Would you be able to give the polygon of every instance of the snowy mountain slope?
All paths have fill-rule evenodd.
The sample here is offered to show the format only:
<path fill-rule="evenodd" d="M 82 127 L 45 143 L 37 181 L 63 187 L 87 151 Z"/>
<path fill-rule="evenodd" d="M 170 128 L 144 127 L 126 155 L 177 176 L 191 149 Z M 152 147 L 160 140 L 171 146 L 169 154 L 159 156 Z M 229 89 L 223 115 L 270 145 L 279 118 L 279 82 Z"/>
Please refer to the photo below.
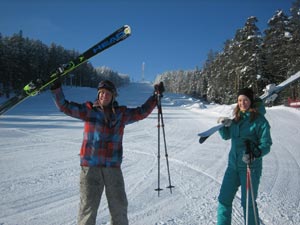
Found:
<path fill-rule="evenodd" d="M 129 219 L 131 225 L 207 225 L 216 223 L 217 196 L 226 166 L 230 142 L 221 140 L 217 133 L 200 146 L 197 134 L 215 124 L 219 116 L 230 116 L 233 106 L 205 105 L 195 99 L 182 95 L 166 93 L 163 99 L 163 111 L 170 167 L 171 181 L 175 187 L 172 194 L 165 188 L 168 184 L 164 147 L 161 144 L 161 186 L 164 190 L 158 195 L 154 190 L 157 186 L 157 109 L 146 119 L 126 127 L 124 138 L 124 156 L 123 169 L 129 206 Z M 76 224 L 76 220 L 79 200 L 79 174 L 80 170 L 78 154 L 81 143 L 83 123 L 59 113 L 50 97 L 49 91 L 26 101 L 0 118 L 0 225 L 41 225 L 67 225 Z M 300 153 L 299 149 L 300 143 L 299 132 L 300 112 L 294 109 L 279 106 L 267 109 L 267 116 L 272 128 L 273 146 L 270 154 L 265 157 L 263 174 L 260 187 L 258 201 L 260 216 L 264 225 L 300 224 Z M 152 87 L 149 83 L 131 85 L 120 89 L 119 103 L 134 107 L 140 105 L 152 92 Z M 66 98 L 78 102 L 96 99 L 96 89 L 64 87 Z M 99 210 L 97 224 L 109 224 L 109 215 L 106 199 L 104 194 Z M 234 205 L 233 224 L 243 224 L 238 192 Z"/>

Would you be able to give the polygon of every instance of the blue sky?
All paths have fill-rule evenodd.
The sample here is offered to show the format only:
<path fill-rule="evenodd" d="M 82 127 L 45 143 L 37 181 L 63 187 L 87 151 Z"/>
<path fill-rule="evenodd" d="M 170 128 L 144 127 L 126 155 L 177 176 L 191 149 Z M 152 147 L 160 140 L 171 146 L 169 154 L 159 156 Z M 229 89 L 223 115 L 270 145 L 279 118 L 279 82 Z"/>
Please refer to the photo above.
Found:
<path fill-rule="evenodd" d="M 2 0 L 0 4 L 0 31 L 2 35 L 9 36 L 22 30 L 24 36 L 33 39 L 38 39 L 48 45 L 55 43 L 61 45 L 67 49 L 74 49 L 80 52 L 84 51 L 118 28 L 126 24 L 130 25 L 132 32 L 132 36 L 117 45 L 94 57 L 90 61 L 94 67 L 107 66 L 117 72 L 129 75 L 132 80 L 137 81 L 142 79 L 142 64 L 145 63 L 144 71 L 145 79 L 153 81 L 157 75 L 167 71 L 180 70 L 178 69 L 188 70 L 196 68 L 201 68 L 207 57 L 209 50 L 220 51 L 225 41 L 234 37 L 236 30 L 243 27 L 247 17 L 256 16 L 259 22 L 257 24 L 261 31 L 265 29 L 268 21 L 274 14 L 276 10 L 281 9 L 288 15 L 293 0 L 150 0 L 63 0 Z"/>

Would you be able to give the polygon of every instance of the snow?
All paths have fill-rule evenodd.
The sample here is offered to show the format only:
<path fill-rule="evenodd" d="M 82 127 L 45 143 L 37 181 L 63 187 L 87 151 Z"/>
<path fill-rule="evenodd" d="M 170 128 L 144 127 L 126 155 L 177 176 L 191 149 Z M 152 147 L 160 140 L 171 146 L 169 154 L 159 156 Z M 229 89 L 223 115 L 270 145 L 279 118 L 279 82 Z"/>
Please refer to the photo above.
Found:
<path fill-rule="evenodd" d="M 284 37 L 291 39 L 292 38 L 292 34 L 290 32 L 286 31 L 284 33 Z"/>
<path fill-rule="evenodd" d="M 122 165 L 129 204 L 128 214 L 131 225 L 205 225 L 216 224 L 217 198 L 226 166 L 230 142 L 222 140 L 217 133 L 200 145 L 196 134 L 215 125 L 219 116 L 230 116 L 234 105 L 207 105 L 192 97 L 176 94 L 166 93 L 162 101 L 168 156 L 170 167 L 171 182 L 175 187 L 171 193 L 165 187 L 169 185 L 162 137 L 161 156 L 161 186 L 164 190 L 159 195 L 154 189 L 158 186 L 157 164 L 157 109 L 145 120 L 129 125 L 125 128 L 124 143 L 124 160 Z M 57 110 L 48 91 L 24 102 L 0 117 L 0 225 L 75 225 L 79 201 L 79 160 L 78 156 L 83 130 L 83 122 L 66 116 Z M 270 153 L 264 159 L 264 168 L 259 191 L 258 204 L 262 224 L 281 225 L 300 224 L 300 153 L 299 149 L 300 143 L 300 113 L 297 109 L 280 106 L 268 108 L 266 116 L 272 127 L 273 146 Z M 119 89 L 119 103 L 134 107 L 140 105 L 152 92 L 152 85 L 145 83 L 135 83 Z M 77 88 L 63 87 L 67 99 L 78 102 L 95 99 L 97 90 L 89 88 Z M 97 221 L 98 225 L 109 224 L 110 218 L 106 198 L 104 193 L 99 209 Z M 237 193 L 233 209 L 233 224 L 243 224 L 242 213 L 240 205 L 240 192 Z"/>

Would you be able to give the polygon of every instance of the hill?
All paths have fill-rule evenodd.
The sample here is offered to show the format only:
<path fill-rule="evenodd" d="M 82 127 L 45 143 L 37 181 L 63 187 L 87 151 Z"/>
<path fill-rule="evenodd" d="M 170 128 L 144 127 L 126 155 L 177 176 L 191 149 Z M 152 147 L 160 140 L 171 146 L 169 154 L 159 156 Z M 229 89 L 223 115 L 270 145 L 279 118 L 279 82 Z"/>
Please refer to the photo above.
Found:
<path fill-rule="evenodd" d="M 145 120 L 129 125 L 125 128 L 124 143 L 124 160 L 122 165 L 129 204 L 129 219 L 131 225 L 207 225 L 216 223 L 217 198 L 226 166 L 230 142 L 222 140 L 218 134 L 211 137 L 202 146 L 198 142 L 197 133 L 215 125 L 219 116 L 230 116 L 233 106 L 223 105 L 206 105 L 196 99 L 179 94 L 165 93 L 162 103 L 172 183 L 175 187 L 172 194 L 165 188 L 168 184 L 164 151 L 161 158 L 161 185 L 163 189 L 159 198 L 154 190 L 157 186 L 157 109 Z M 49 92 L 45 92 L 32 98 L 0 117 L 0 224 L 5 225 L 55 225 L 53 224 L 66 225 L 76 224 L 79 199 L 79 174 L 80 170 L 78 153 L 81 145 L 83 122 L 66 116 L 56 109 Z M 273 142 L 271 153 L 265 157 L 263 174 L 259 191 L 258 203 L 262 224 L 285 225 L 300 224 L 300 153 L 299 149 L 300 143 L 299 133 L 300 111 L 282 106 L 272 107 L 267 109 L 266 116 L 271 125 Z M 153 91 L 152 85 L 146 83 L 140 84 L 136 83 L 119 89 L 118 103 L 132 107 L 140 105 Z M 90 88 L 76 88 L 64 87 L 66 99 L 78 102 L 95 99 L 97 90 Z M 99 210 L 97 224 L 109 224 L 110 217 L 105 196 L 103 196 Z M 242 213 L 238 194 L 234 204 L 233 224 L 243 224 Z"/>

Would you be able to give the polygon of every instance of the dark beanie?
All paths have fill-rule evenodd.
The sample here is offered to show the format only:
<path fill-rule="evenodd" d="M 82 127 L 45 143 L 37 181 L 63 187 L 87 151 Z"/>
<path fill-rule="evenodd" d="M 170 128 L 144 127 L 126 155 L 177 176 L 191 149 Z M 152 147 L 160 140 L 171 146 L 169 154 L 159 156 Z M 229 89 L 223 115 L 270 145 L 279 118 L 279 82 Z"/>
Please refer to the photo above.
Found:
<path fill-rule="evenodd" d="M 254 95 L 254 94 L 251 88 L 243 88 L 238 91 L 238 96 L 243 95 L 247 96 L 251 102 L 251 104 L 253 103 Z"/>
<path fill-rule="evenodd" d="M 117 94 L 117 91 L 115 86 L 111 81 L 107 80 L 105 80 L 101 81 L 98 85 L 98 90 L 103 89 L 105 89 L 111 92 L 112 92 L 112 93 L 116 98 Z"/>

